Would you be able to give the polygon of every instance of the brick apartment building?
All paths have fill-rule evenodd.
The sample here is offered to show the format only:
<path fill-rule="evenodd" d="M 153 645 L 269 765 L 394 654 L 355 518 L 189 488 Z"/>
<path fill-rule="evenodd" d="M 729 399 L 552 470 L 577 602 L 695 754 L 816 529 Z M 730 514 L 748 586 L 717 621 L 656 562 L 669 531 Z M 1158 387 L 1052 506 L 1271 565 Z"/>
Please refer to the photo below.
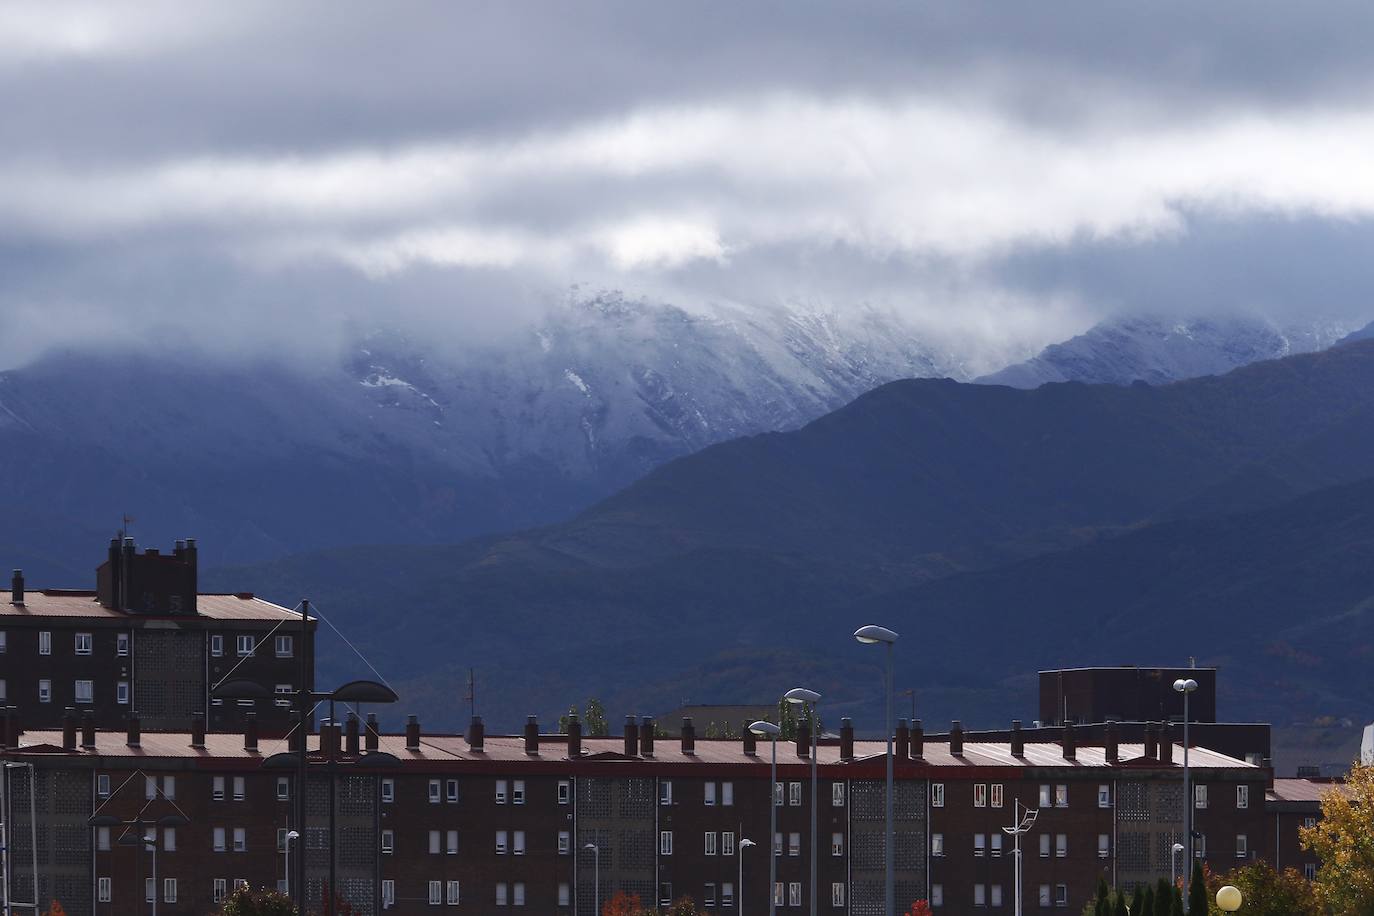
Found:
<path fill-rule="evenodd" d="M 346 729 L 326 723 L 311 741 L 305 827 L 289 854 L 306 856 L 307 900 L 321 900 L 329 865 L 327 758 L 335 758 L 336 888 L 360 912 L 550 913 L 589 916 L 618 889 L 635 893 L 648 905 L 688 895 L 709 911 L 766 913 L 769 846 L 776 856 L 778 911 L 801 914 L 810 907 L 810 736 L 779 745 L 777 786 L 769 785 L 769 746 L 751 739 L 698 740 L 689 722 L 676 740 L 655 739 L 651 721 L 629 722 L 619 738 L 541 735 L 532 721 L 522 737 L 485 736 L 478 720 L 465 736 L 424 735 L 413 720 L 403 735 L 381 735 L 351 717 Z M 250 719 L 242 735 L 105 729 L 69 717 L 59 730 L 35 730 L 1 715 L 10 884 L 14 900 L 32 899 L 35 834 L 41 902 L 58 897 L 69 913 L 119 914 L 144 912 L 146 894 L 157 894 L 160 913 L 204 915 L 238 882 L 270 886 L 284 881 L 298 771 L 263 766 L 295 741 L 259 738 Z M 1124 887 L 1170 874 L 1170 847 L 1182 834 L 1181 754 L 1153 730 L 1145 743 L 1078 747 L 1072 727 L 1055 742 L 966 743 L 957 727 L 940 743 L 903 724 L 897 734 L 896 882 L 899 903 L 929 898 L 938 914 L 1013 912 L 1013 856 L 1002 827 L 1012 824 L 1017 800 L 1041 813 L 1022 842 L 1026 912 L 1079 912 L 1101 876 Z M 838 740 L 818 748 L 818 909 L 833 916 L 877 916 L 883 907 L 884 747 L 881 742 L 855 741 L 847 721 Z M 1191 752 L 1202 854 L 1219 870 L 1274 852 L 1275 822 L 1265 805 L 1270 773 L 1245 762 L 1196 747 Z M 157 882 L 151 885 L 151 855 L 120 843 L 121 829 L 87 826 L 93 814 L 152 821 L 167 813 L 186 817 L 184 826 L 156 828 Z M 777 804 L 778 832 L 769 843 L 769 803 Z M 32 793 L 37 830 L 27 816 Z"/>
<path fill-rule="evenodd" d="M 241 731 L 246 711 L 255 711 L 263 734 L 282 735 L 289 729 L 291 709 L 285 701 L 213 701 L 208 689 L 228 674 L 263 685 L 269 691 L 290 692 L 303 681 L 312 686 L 313 619 L 302 634 L 301 615 L 249 594 L 199 594 L 197 586 L 197 548 L 195 540 L 179 541 L 170 555 L 151 549 L 138 553 L 131 538 L 111 540 L 107 560 L 96 569 L 96 589 L 27 589 L 22 571 L 14 570 L 9 600 L 0 603 L 0 702 L 15 707 L 20 721 L 28 728 L 58 728 L 68 707 L 90 715 L 100 730 L 122 730 L 132 710 L 148 729 L 190 730 L 193 715 L 204 716 L 210 731 Z"/>

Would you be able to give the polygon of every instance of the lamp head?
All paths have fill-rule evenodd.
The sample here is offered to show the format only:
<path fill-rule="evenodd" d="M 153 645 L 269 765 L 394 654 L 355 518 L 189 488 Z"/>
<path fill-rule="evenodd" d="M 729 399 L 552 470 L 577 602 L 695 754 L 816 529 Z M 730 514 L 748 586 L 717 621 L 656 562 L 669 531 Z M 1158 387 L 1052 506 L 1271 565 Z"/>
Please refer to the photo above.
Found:
<path fill-rule="evenodd" d="M 590 843 L 585 844 L 583 848 L 591 850 L 599 850 L 595 843 Z"/>
<path fill-rule="evenodd" d="M 820 695 L 814 691 L 804 688 L 798 687 L 787 691 L 782 697 L 787 701 L 794 704 L 810 703 L 815 704 L 821 699 Z"/>
<path fill-rule="evenodd" d="M 1184 679 L 1180 678 L 1175 681 L 1173 685 L 1174 690 L 1181 693 L 1190 693 L 1196 690 L 1198 686 L 1197 682 L 1192 678 Z"/>
<path fill-rule="evenodd" d="M 1172 845 L 1172 853 L 1176 854 L 1184 851 L 1184 847 L 1182 844 L 1176 843 Z"/>
<path fill-rule="evenodd" d="M 288 840 L 292 840 L 299 839 L 300 835 L 299 831 L 293 830 L 287 831 L 286 837 Z"/>
<path fill-rule="evenodd" d="M 1219 889 L 1216 896 L 1217 905 L 1225 912 L 1234 912 L 1241 907 L 1243 900 L 1240 890 L 1232 885 L 1226 885 Z"/>
<path fill-rule="evenodd" d="M 890 644 L 895 642 L 898 638 L 898 634 L 887 628 L 875 625 L 866 625 L 855 631 L 854 636 L 860 643 L 869 644 L 885 643 Z"/>
<path fill-rule="evenodd" d="M 740 849 L 746 848 L 753 847 L 757 845 L 753 840 L 745 838 L 747 839 L 741 839 L 738 845 Z"/>
<path fill-rule="evenodd" d="M 756 721 L 749 726 L 749 730 L 754 734 L 760 737 L 770 738 L 775 740 L 781 734 L 781 730 L 778 726 L 766 721 Z"/>

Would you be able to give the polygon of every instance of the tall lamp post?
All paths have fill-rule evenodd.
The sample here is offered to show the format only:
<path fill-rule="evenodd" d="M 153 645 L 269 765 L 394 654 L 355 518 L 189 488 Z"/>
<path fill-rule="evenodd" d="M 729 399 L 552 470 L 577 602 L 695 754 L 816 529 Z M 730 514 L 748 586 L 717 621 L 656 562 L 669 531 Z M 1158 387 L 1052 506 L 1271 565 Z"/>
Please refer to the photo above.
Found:
<path fill-rule="evenodd" d="M 811 833 L 810 837 L 811 851 L 810 880 L 811 914 L 817 916 L 818 912 L 817 891 L 817 764 L 819 744 L 819 736 L 817 726 L 816 707 L 821 695 L 808 689 L 797 687 L 784 693 L 784 699 L 790 703 L 804 705 L 808 714 L 808 723 L 811 735 L 811 746 L 810 750 L 811 762 Z"/>
<path fill-rule="evenodd" d="M 1183 720 L 1183 769 L 1185 816 L 1185 840 L 1188 856 L 1185 864 L 1184 893 L 1185 913 L 1187 912 L 1188 898 L 1192 878 L 1194 801 L 1190 784 L 1189 755 L 1189 695 L 1198 688 L 1197 682 L 1191 678 L 1184 679 L 1180 678 L 1173 683 L 1173 688 L 1182 694 L 1184 707 Z"/>
<path fill-rule="evenodd" d="M 738 869 L 737 898 L 736 896 L 737 908 L 737 916 L 743 916 L 743 883 L 742 879 L 743 853 L 744 849 L 756 846 L 753 840 L 747 839 L 741 839 L 737 847 Z"/>
<path fill-rule="evenodd" d="M 291 898 L 291 882 L 290 851 L 291 843 L 300 838 L 300 832 L 294 829 L 290 829 L 285 836 L 285 865 L 286 897 Z"/>
<path fill-rule="evenodd" d="M 770 861 L 768 895 L 770 916 L 776 916 L 776 868 L 777 851 L 776 846 L 777 792 L 777 740 L 781 730 L 777 725 L 766 721 L 756 721 L 749 726 L 750 731 L 758 736 L 770 739 L 772 747 L 770 783 L 768 793 L 770 804 Z"/>
<path fill-rule="evenodd" d="M 1178 854 L 1184 852 L 1185 848 L 1182 843 L 1174 843 L 1171 848 L 1171 885 L 1177 885 L 1177 858 Z"/>
<path fill-rule="evenodd" d="M 594 884 L 595 916 L 601 916 L 600 910 L 599 891 L 599 848 L 596 844 L 588 842 L 583 848 L 593 850 L 594 856 Z"/>
<path fill-rule="evenodd" d="M 1021 916 L 1023 903 L 1022 876 L 1022 854 L 1020 840 L 1022 835 L 1029 832 L 1038 817 L 1039 810 L 1024 808 L 1017 798 L 1014 804 L 1014 816 L 1016 820 L 1011 827 L 1002 827 L 1003 832 L 1014 837 L 1014 916 Z"/>
<path fill-rule="evenodd" d="M 894 631 L 877 625 L 867 625 L 855 631 L 854 638 L 864 644 L 882 644 L 886 646 L 886 671 L 885 684 L 886 702 L 885 731 L 887 744 L 886 755 L 886 779 L 885 838 L 885 913 L 889 916 L 895 916 L 894 851 L 895 838 L 893 825 L 894 785 L 893 727 L 892 718 L 893 694 L 893 645 L 899 637 Z"/>

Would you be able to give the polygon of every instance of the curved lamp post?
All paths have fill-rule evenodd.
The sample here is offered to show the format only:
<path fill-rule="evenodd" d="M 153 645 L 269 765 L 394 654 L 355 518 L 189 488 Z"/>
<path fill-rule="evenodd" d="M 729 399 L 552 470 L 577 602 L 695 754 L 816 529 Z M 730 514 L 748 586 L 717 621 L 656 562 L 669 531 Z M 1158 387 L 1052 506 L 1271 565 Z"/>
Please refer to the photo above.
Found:
<path fill-rule="evenodd" d="M 1174 843 L 1171 848 L 1171 884 L 1177 884 L 1177 855 L 1186 850 L 1182 843 Z"/>
<path fill-rule="evenodd" d="M 781 731 L 777 725 L 766 721 L 756 721 L 749 726 L 749 730 L 757 736 L 769 738 L 772 744 L 771 773 L 768 794 L 770 805 L 770 867 L 769 871 L 770 879 L 768 893 L 770 916 L 776 916 L 776 868 L 777 862 L 776 837 L 777 802 L 776 793 L 777 740 Z"/>
<path fill-rule="evenodd" d="M 817 889 L 817 766 L 819 743 L 816 710 L 820 695 L 808 689 L 797 687 L 786 692 L 783 697 L 788 703 L 805 705 L 809 718 L 808 722 L 811 734 L 811 831 L 810 835 L 811 853 L 810 880 L 811 914 L 817 916 L 818 912 Z"/>
<path fill-rule="evenodd" d="M 885 914 L 895 914 L 894 855 L 895 836 L 893 827 L 894 783 L 893 730 L 892 716 L 893 696 L 893 671 L 892 650 L 898 634 L 884 627 L 869 624 L 855 631 L 854 638 L 861 643 L 873 645 L 881 644 L 886 646 L 886 672 L 885 685 L 886 701 L 885 730 L 887 745 L 886 799 L 885 816 Z"/>
<path fill-rule="evenodd" d="M 743 916 L 743 893 L 742 870 L 743 860 L 742 858 L 744 849 L 756 846 L 753 840 L 742 838 L 737 847 L 738 869 L 737 898 L 736 896 L 737 910 L 737 916 Z"/>
<path fill-rule="evenodd" d="M 594 884 L 595 916 L 601 916 L 599 896 L 599 848 L 596 844 L 588 842 L 583 848 L 592 850 L 594 854 Z"/>
<path fill-rule="evenodd" d="M 1173 689 L 1183 695 L 1184 708 L 1183 723 L 1183 764 L 1185 816 L 1185 839 L 1188 856 L 1185 866 L 1184 891 L 1185 912 L 1186 914 L 1193 869 L 1193 822 L 1195 803 L 1191 793 L 1189 763 L 1189 695 L 1199 687 L 1193 678 L 1184 679 L 1180 678 L 1173 683 Z"/>
<path fill-rule="evenodd" d="M 1225 885 L 1219 889 L 1216 895 L 1216 902 L 1222 910 L 1229 913 L 1237 911 L 1243 903 L 1243 899 L 1241 891 L 1233 885 Z"/>

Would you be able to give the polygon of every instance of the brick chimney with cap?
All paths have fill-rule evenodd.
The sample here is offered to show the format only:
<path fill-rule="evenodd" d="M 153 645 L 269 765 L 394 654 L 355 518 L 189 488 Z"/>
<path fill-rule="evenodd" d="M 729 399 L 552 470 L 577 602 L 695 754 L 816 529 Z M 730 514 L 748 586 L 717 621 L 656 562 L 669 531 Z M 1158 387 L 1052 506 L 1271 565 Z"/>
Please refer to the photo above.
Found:
<path fill-rule="evenodd" d="M 690 756 L 695 754 L 695 728 L 691 717 L 683 717 L 681 727 L 681 750 L 682 754 Z"/>
<path fill-rule="evenodd" d="M 256 712 L 247 712 L 244 717 L 244 749 L 248 751 L 256 751 L 258 748 L 258 741 L 259 737 L 258 730 L 257 716 Z"/>
<path fill-rule="evenodd" d="M 582 755 L 582 725 L 577 713 L 570 713 L 567 722 L 567 758 L 575 758 Z"/>
<path fill-rule="evenodd" d="M 1112 764 L 1118 763 L 1120 758 L 1119 747 L 1119 728 L 1116 722 L 1107 722 L 1104 728 L 1104 757 L 1107 763 Z"/>
<path fill-rule="evenodd" d="M 1162 763 L 1171 764 L 1173 759 L 1173 741 L 1172 730 L 1169 723 L 1166 722 L 1161 725 L 1159 743 L 1159 758 Z"/>
<path fill-rule="evenodd" d="M 96 730 L 94 713 L 91 709 L 83 710 L 81 722 L 81 744 L 83 748 L 94 748 L 96 745 Z"/>
<path fill-rule="evenodd" d="M 484 752 L 484 742 L 485 732 L 484 723 L 481 716 L 473 715 L 466 734 L 466 740 L 469 746 L 470 750 L 477 752 Z"/>
<path fill-rule="evenodd" d="M 809 721 L 798 721 L 795 730 L 795 747 L 796 755 L 800 758 L 809 759 L 811 755 L 812 736 Z"/>
<path fill-rule="evenodd" d="M 1017 719 L 1012 721 L 1009 742 L 1009 748 L 1010 754 L 1014 757 L 1021 758 L 1025 756 L 1025 743 L 1021 720 Z"/>
<path fill-rule="evenodd" d="M 953 720 L 951 726 L 949 737 L 949 751 L 952 756 L 960 756 L 963 754 L 964 738 L 962 726 L 960 720 Z"/>
<path fill-rule="evenodd" d="M 854 729 L 852 719 L 853 718 L 845 717 L 841 719 L 840 736 L 840 760 L 845 761 L 852 761 L 854 757 Z"/>
<path fill-rule="evenodd" d="M 379 727 L 377 717 L 375 713 L 368 713 L 365 725 L 365 732 L 364 739 L 365 749 L 369 752 L 373 752 L 379 750 Z"/>
<path fill-rule="evenodd" d="M 412 751 L 419 751 L 421 744 L 421 728 L 417 715 L 412 714 L 407 716 L 407 721 L 405 727 L 405 733 L 406 749 Z"/>
<path fill-rule="evenodd" d="M 654 755 L 655 721 L 652 717 L 646 716 L 642 718 L 640 729 L 640 737 L 641 755 L 645 757 L 651 757 Z"/>
<path fill-rule="evenodd" d="M 137 747 L 141 746 L 141 720 L 137 712 L 131 711 L 127 719 L 127 726 L 126 744 L 130 747 Z M 204 746 L 203 730 L 201 736 L 201 743 L 199 746 Z M 193 732 L 193 747 L 195 736 Z M 203 728 L 203 718 L 202 720 L 202 730 Z"/>
<path fill-rule="evenodd" d="M 77 745 L 77 719 L 75 707 L 67 707 L 64 711 L 62 722 L 63 726 L 63 749 L 68 750 L 75 750 Z"/>
<path fill-rule="evenodd" d="M 637 718 L 633 715 L 627 715 L 624 726 L 623 747 L 624 756 L 638 756 L 639 728 Z"/>
<path fill-rule="evenodd" d="M 524 730 L 524 750 L 526 755 L 531 756 L 539 756 L 540 751 L 539 746 L 539 728 L 536 715 L 528 715 Z"/>
<path fill-rule="evenodd" d="M 345 753 L 350 756 L 358 756 L 360 752 L 360 721 L 356 712 L 350 710 L 346 718 L 345 735 Z"/>
<path fill-rule="evenodd" d="M 1147 722 L 1144 729 L 1143 750 L 1143 755 L 1146 760 L 1154 760 L 1158 758 L 1158 742 L 1157 727 L 1154 722 Z"/>
<path fill-rule="evenodd" d="M 751 722 L 744 722 L 741 729 L 743 752 L 746 756 L 757 756 L 757 737 L 750 729 Z"/>
<path fill-rule="evenodd" d="M 205 748 L 205 722 L 204 713 L 193 713 L 191 720 L 191 735 L 190 746 L 194 748 Z"/>
<path fill-rule="evenodd" d="M 1061 736 L 1061 742 L 1062 756 L 1067 760 L 1071 760 L 1076 759 L 1076 735 L 1074 726 L 1071 721 L 1066 721 L 1062 727 Z"/>
<path fill-rule="evenodd" d="M 22 569 L 15 568 L 12 574 L 12 591 L 11 602 L 12 604 L 21 606 L 25 604 L 25 582 Z"/>
<path fill-rule="evenodd" d="M 910 753 L 910 736 L 907 718 L 899 718 L 895 728 L 894 751 L 895 760 L 904 760 L 908 758 Z"/>
<path fill-rule="evenodd" d="M 917 759 L 923 759 L 924 755 L 924 733 L 922 719 L 914 719 L 911 727 L 909 739 L 910 743 L 910 756 Z"/>

